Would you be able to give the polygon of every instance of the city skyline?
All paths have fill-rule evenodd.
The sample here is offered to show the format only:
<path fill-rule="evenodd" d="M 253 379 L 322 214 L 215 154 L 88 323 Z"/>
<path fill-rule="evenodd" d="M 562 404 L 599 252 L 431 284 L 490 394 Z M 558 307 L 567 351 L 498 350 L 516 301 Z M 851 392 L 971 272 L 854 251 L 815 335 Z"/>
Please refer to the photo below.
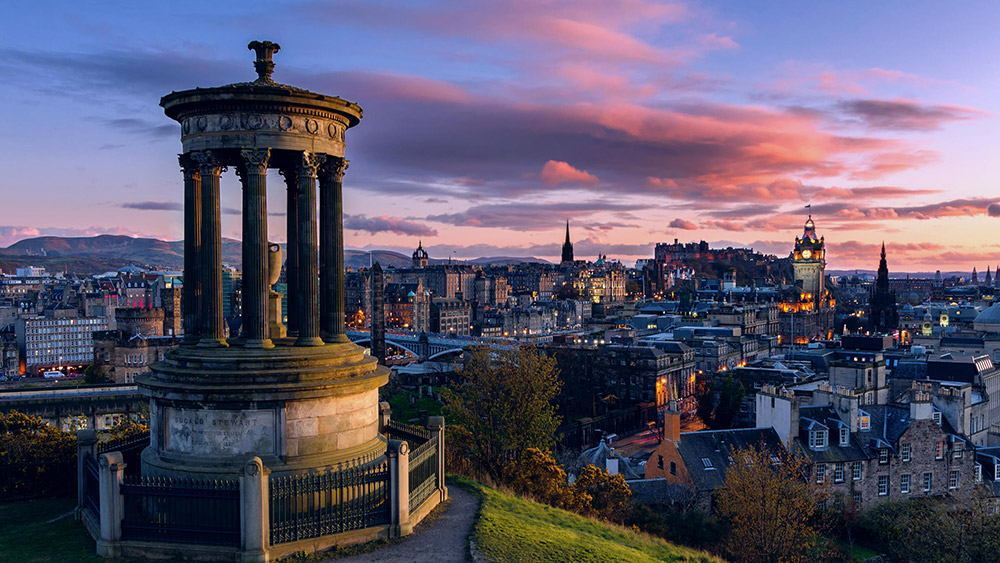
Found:
<path fill-rule="evenodd" d="M 2 152 L 11 164 L 1 182 L 7 212 L 0 224 L 0 247 L 29 236 L 112 233 L 179 239 L 182 184 L 176 161 L 163 155 L 178 151 L 176 126 L 152 103 L 170 90 L 250 80 L 252 55 L 235 47 L 261 35 L 295 48 L 276 54 L 275 80 L 341 96 L 365 107 L 363 124 L 348 133 L 352 166 L 345 179 L 347 247 L 412 251 L 419 239 L 435 257 L 532 256 L 558 261 L 567 218 L 578 257 L 649 258 L 656 242 L 708 240 L 714 246 L 746 246 L 785 257 L 810 210 L 828 245 L 830 269 L 874 269 L 884 239 L 891 272 L 983 269 L 997 263 L 997 246 L 979 240 L 1000 217 L 1000 201 L 989 189 L 1000 174 L 988 152 L 998 79 L 988 55 L 1000 46 L 990 25 L 1000 7 L 942 8 L 929 4 L 908 5 L 904 13 L 882 5 L 772 6 L 626 1 L 616 2 L 461 4 L 290 3 L 268 9 L 232 3 L 135 6 L 20 5 L 10 11 L 0 88 L 7 131 Z M 223 177 L 224 236 L 239 238 L 240 191 L 232 172 Z M 284 212 L 279 179 L 271 182 L 272 213 Z M 271 240 L 283 241 L 282 217 L 270 220 Z"/>

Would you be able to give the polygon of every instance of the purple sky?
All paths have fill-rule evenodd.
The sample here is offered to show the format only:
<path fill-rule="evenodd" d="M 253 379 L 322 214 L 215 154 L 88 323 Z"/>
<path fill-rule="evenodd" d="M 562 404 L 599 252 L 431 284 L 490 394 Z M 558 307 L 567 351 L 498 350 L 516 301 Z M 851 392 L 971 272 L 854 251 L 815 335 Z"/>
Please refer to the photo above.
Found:
<path fill-rule="evenodd" d="M 997 108 L 1000 5 L 985 3 L 720 3 L 574 0 L 565 2 L 290 2 L 261 7 L 249 2 L 21 2 L 7 7 L 0 61 L 0 159 L 7 171 L 0 179 L 0 246 L 37 234 L 121 233 L 178 239 L 181 232 L 181 176 L 176 166 L 180 130 L 158 107 L 159 97 L 171 91 L 253 79 L 249 40 L 268 39 L 282 44 L 274 79 L 358 102 L 366 116 L 347 136 L 351 169 L 344 180 L 349 247 L 411 250 L 420 238 L 433 257 L 489 255 L 558 257 L 565 220 L 571 220 L 578 258 L 595 258 L 599 252 L 625 261 L 651 256 L 654 242 L 705 240 L 786 255 L 810 205 L 833 268 L 875 268 L 881 240 L 886 240 L 892 271 L 985 268 L 1000 262 L 995 234 L 1000 216 Z M 239 187 L 234 173 L 223 179 L 224 235 L 239 238 Z M 283 212 L 282 182 L 273 176 L 271 211 Z M 273 217 L 272 239 L 281 241 L 282 217 Z"/>

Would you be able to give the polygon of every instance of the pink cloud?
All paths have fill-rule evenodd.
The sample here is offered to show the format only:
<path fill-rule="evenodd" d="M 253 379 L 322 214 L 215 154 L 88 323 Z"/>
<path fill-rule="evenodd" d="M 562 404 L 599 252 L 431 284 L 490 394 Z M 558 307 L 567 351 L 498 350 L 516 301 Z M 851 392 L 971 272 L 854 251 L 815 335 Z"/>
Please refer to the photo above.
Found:
<path fill-rule="evenodd" d="M 697 224 L 691 221 L 686 220 L 681 218 L 676 218 L 667 225 L 672 228 L 676 228 L 684 230 L 697 230 L 698 228 Z"/>
<path fill-rule="evenodd" d="M 700 37 L 698 41 L 702 46 L 708 49 L 719 50 L 739 49 L 739 44 L 730 37 L 721 37 L 714 33 L 713 33 Z"/>
<path fill-rule="evenodd" d="M 565 162 L 559 161 L 549 160 L 544 165 L 540 175 L 542 182 L 548 185 L 554 185 L 566 182 L 593 184 L 597 182 L 598 178 L 594 175 L 582 170 L 577 169 Z"/>

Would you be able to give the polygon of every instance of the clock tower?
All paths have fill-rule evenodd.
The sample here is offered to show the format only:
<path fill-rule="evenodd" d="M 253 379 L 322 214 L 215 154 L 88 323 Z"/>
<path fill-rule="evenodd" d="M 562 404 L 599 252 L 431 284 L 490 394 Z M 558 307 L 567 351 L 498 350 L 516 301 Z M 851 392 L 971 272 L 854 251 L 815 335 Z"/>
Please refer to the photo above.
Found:
<path fill-rule="evenodd" d="M 804 293 L 810 293 L 813 304 L 818 304 L 823 298 L 825 294 L 825 246 L 823 237 L 817 237 L 814 223 L 810 215 L 805 224 L 803 236 L 795 238 L 795 245 L 792 260 L 795 283 L 801 286 Z"/>

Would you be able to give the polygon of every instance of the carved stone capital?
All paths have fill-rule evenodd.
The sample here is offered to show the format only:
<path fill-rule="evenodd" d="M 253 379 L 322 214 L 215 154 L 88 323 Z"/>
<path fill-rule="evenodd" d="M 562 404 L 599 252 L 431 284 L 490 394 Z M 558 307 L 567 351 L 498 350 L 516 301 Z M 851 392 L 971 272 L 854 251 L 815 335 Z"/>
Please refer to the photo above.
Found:
<path fill-rule="evenodd" d="M 296 166 L 296 170 L 298 174 L 299 178 L 306 177 L 316 178 L 320 168 L 326 160 L 326 155 L 313 153 L 304 150 L 301 154 Z"/>
<path fill-rule="evenodd" d="M 347 159 L 334 157 L 329 157 L 326 162 L 323 168 L 322 173 L 326 175 L 326 179 L 335 182 L 342 182 L 344 174 L 349 167 L 349 162 Z"/>
<path fill-rule="evenodd" d="M 210 150 L 205 150 L 201 151 L 191 151 L 189 154 L 195 163 L 200 167 L 200 171 L 203 176 L 208 175 L 218 175 L 224 171 L 225 167 L 222 161 L 214 151 Z"/>
<path fill-rule="evenodd" d="M 270 149 L 266 148 L 262 149 L 249 149 L 245 148 L 240 151 L 240 155 L 242 159 L 242 164 L 247 172 L 258 174 L 265 174 L 270 156 Z"/>
<path fill-rule="evenodd" d="M 183 173 L 185 180 L 190 180 L 196 178 L 200 178 L 200 166 L 191 158 L 190 154 L 178 154 L 178 161 Z"/>

